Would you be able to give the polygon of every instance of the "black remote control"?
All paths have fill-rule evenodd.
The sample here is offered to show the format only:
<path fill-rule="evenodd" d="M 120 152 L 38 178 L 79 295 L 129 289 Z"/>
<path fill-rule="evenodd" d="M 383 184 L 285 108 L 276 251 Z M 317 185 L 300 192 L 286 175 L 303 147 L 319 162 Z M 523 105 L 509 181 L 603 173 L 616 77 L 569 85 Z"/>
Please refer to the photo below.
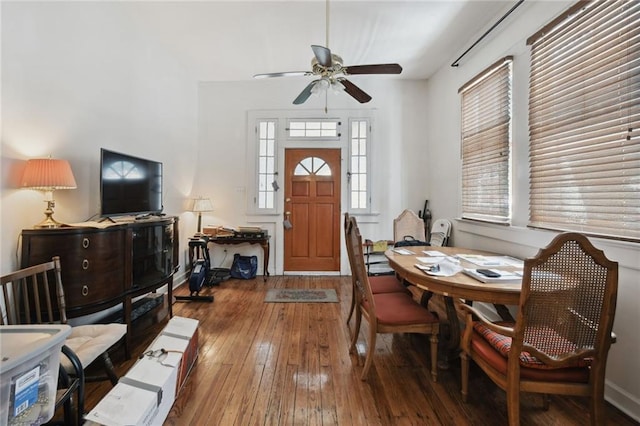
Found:
<path fill-rule="evenodd" d="M 476 273 L 477 272 L 485 276 L 493 278 L 496 278 L 501 276 L 500 274 L 494 271 L 487 269 L 476 269 Z"/>

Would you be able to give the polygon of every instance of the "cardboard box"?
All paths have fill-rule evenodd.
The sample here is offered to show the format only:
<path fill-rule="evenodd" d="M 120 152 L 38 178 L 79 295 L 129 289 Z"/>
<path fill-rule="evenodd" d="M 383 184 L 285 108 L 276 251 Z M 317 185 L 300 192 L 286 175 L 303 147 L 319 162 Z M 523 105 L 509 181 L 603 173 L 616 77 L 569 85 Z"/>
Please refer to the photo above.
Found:
<path fill-rule="evenodd" d="M 198 357 L 198 327 L 199 321 L 194 319 L 179 317 L 173 317 L 161 333 L 157 340 L 162 336 L 173 337 L 188 341 L 184 350 L 179 368 L 176 389 L 176 396 L 184 385 L 185 382 Z M 156 341 L 149 348 L 157 348 Z"/>
<path fill-rule="evenodd" d="M 141 357 L 119 382 L 87 416 L 87 425 L 98 424 L 107 426 L 144 425 L 142 426 L 162 425 L 171 409 L 176 397 L 183 386 L 198 356 L 198 320 L 180 317 L 173 317 L 162 331 L 143 353 Z"/>
<path fill-rule="evenodd" d="M 104 425 L 111 426 L 142 425 L 147 426 L 156 424 L 161 425 L 162 421 L 154 423 L 154 418 L 156 418 L 158 411 L 158 393 L 151 390 L 119 382 L 109 392 L 86 417 L 87 422 L 84 425 Z"/>

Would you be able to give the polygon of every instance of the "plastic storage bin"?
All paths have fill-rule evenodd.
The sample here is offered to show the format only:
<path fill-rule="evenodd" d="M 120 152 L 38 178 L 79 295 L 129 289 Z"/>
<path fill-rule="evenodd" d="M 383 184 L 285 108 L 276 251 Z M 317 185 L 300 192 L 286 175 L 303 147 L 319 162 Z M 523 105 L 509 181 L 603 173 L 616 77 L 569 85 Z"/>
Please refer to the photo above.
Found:
<path fill-rule="evenodd" d="M 0 327 L 0 425 L 38 425 L 46 422 L 52 418 L 55 410 L 55 402 L 61 350 L 66 338 L 71 332 L 71 328 L 67 325 L 9 325 Z"/>

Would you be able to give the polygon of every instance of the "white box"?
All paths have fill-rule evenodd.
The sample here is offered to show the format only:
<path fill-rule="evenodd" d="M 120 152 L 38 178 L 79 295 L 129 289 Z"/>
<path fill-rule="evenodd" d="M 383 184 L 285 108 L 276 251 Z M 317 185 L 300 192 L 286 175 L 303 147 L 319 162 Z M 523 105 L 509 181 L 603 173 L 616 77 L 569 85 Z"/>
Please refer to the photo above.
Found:
<path fill-rule="evenodd" d="M 2 353 L 0 360 L 0 424 L 8 424 L 17 423 L 25 425 L 38 425 L 46 422 L 52 418 L 55 410 L 55 402 L 60 361 L 61 349 L 67 336 L 71 333 L 71 328 L 67 325 L 7 325 L 0 327 L 0 346 Z"/>
<path fill-rule="evenodd" d="M 86 417 L 87 424 L 96 424 L 110 426 L 118 426 L 141 425 L 147 426 L 152 425 L 158 408 L 158 392 L 119 382 L 110 391 L 96 406 Z"/>
<path fill-rule="evenodd" d="M 150 345 L 149 349 L 156 349 L 164 347 L 166 349 L 171 348 L 173 344 L 167 343 L 163 343 L 164 339 L 171 337 L 186 341 L 186 346 L 183 341 L 181 344 L 175 343 L 176 347 L 180 347 L 183 352 L 180 362 L 178 373 L 176 389 L 176 396 L 180 392 L 198 356 L 198 329 L 199 321 L 194 319 L 179 317 L 173 317 L 154 342 Z"/>
<path fill-rule="evenodd" d="M 143 353 L 141 357 L 119 382 L 87 416 L 87 425 L 98 424 L 107 426 L 154 425 L 162 425 L 167 416 L 197 357 L 198 341 L 197 327 L 200 321 L 181 317 L 173 317 L 156 338 Z"/>

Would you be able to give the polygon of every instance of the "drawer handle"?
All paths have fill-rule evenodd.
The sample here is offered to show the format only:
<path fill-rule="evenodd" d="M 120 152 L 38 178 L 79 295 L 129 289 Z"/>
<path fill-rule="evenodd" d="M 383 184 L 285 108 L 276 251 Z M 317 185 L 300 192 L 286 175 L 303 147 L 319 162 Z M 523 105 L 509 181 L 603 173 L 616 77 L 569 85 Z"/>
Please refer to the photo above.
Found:
<path fill-rule="evenodd" d="M 81 291 L 83 296 L 87 296 L 89 292 L 89 289 L 87 285 L 85 285 L 83 286 Z"/>
<path fill-rule="evenodd" d="M 83 248 L 87 249 L 89 247 L 89 243 L 90 243 L 89 239 L 85 237 L 84 239 L 83 237 L 82 244 Z"/>
<path fill-rule="evenodd" d="M 83 259 L 82 264 L 82 268 L 83 270 L 87 270 L 89 266 L 89 262 L 88 259 Z"/>

